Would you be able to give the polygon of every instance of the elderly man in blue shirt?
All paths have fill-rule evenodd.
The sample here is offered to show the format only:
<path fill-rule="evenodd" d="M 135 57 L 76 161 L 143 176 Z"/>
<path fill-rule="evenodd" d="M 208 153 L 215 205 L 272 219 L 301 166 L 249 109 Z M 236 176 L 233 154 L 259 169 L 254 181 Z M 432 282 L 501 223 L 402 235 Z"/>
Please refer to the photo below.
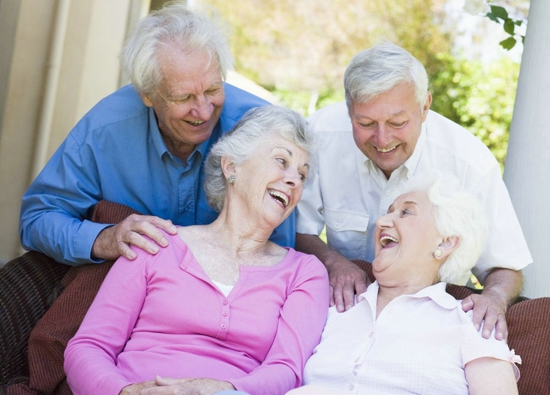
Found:
<path fill-rule="evenodd" d="M 212 17 L 199 10 L 191 10 L 184 5 L 176 4 L 153 13 L 142 20 L 124 47 L 121 56 L 122 67 L 132 79 L 132 85 L 125 86 L 101 101 L 80 120 L 23 196 L 19 231 L 23 248 L 40 251 L 62 263 L 76 265 L 118 258 L 122 255 L 133 260 L 137 254 L 129 248 L 132 244 L 153 254 L 168 243 L 159 228 L 171 234 L 177 233 L 174 225 L 209 224 L 218 214 L 207 205 L 203 185 L 203 162 L 212 144 L 222 135 L 228 132 L 247 110 L 270 103 L 224 82 L 225 76 L 233 61 L 225 36 Z M 101 199 L 127 205 L 146 215 L 133 215 L 116 225 L 92 223 L 88 218 L 94 206 Z M 294 246 L 294 219 L 291 215 L 274 233 L 271 240 L 281 245 Z"/>

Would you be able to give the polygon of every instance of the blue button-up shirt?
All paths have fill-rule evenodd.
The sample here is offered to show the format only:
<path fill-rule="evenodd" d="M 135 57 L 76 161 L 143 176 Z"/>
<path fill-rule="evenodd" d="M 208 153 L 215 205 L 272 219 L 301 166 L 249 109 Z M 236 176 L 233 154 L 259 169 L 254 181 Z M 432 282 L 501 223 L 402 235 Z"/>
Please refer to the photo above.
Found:
<path fill-rule="evenodd" d="M 225 103 L 219 120 L 210 139 L 197 146 L 186 163 L 173 156 L 167 149 L 159 130 L 153 109 L 145 106 L 139 95 L 132 86 L 125 86 L 102 100 L 79 121 L 23 196 L 19 229 L 22 245 L 25 249 L 41 251 L 59 261 L 71 265 L 90 263 L 92 246 L 99 232 L 109 225 L 93 223 L 88 219 L 95 204 L 100 200 L 106 200 L 127 205 L 144 214 L 169 219 L 177 225 L 209 224 L 218 217 L 218 213 L 208 206 L 203 186 L 204 182 L 203 162 L 212 144 L 222 135 L 228 132 L 249 108 L 267 105 L 265 100 L 225 83 Z M 294 247 L 295 238 L 295 221 L 293 214 L 274 231 L 271 240 L 281 245 Z"/>

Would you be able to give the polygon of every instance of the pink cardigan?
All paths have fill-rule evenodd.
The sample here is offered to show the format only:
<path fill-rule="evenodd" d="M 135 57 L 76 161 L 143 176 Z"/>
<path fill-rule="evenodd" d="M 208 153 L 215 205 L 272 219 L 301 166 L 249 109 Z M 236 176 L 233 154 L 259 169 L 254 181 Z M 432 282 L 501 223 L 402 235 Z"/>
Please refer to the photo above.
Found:
<path fill-rule="evenodd" d="M 265 394 L 277 395 L 301 385 L 304 366 L 314 347 L 318 344 L 328 311 L 329 287 L 326 269 L 317 258 L 290 249 L 281 263 L 271 267 L 259 266 L 242 267 L 240 277 L 227 299 L 215 286 L 180 237 L 167 235 L 171 243 L 154 256 L 137 249 L 138 258 L 132 262 L 121 257 L 111 269 L 77 333 L 66 348 L 64 366 L 70 386 L 75 394 L 118 394 L 126 385 L 154 379 L 156 375 L 175 378 L 207 377 L 231 382 L 237 389 L 257 395 Z"/>

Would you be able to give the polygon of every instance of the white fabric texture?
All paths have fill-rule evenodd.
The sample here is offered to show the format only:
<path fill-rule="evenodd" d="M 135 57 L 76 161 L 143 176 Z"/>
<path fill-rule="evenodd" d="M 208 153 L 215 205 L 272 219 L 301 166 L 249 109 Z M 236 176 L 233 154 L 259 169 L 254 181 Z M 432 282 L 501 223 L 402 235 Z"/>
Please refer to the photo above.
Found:
<path fill-rule="evenodd" d="M 490 231 L 484 250 L 473 271 L 482 283 L 491 269 L 497 267 L 519 270 L 531 263 L 532 259 L 505 185 L 502 179 L 499 164 L 486 146 L 472 134 L 457 124 L 432 111 L 428 115 L 413 154 L 404 164 L 393 172 L 388 180 L 377 166 L 358 149 L 353 138 L 352 128 L 345 101 L 325 107 L 307 118 L 312 131 L 319 137 L 319 151 L 309 175 L 314 179 L 305 187 L 302 198 L 297 208 L 297 233 L 319 235 L 326 224 L 328 245 L 350 259 L 360 259 L 372 262 L 374 255 L 373 240 L 376 220 L 387 212 L 388 207 L 400 193 L 400 189 L 412 176 L 434 170 L 453 174 L 461 181 L 460 187 L 475 194 L 482 203 L 490 220 Z M 468 278 L 464 278 L 460 284 L 465 284 Z"/>
<path fill-rule="evenodd" d="M 490 339 L 484 339 L 476 330 L 471 321 L 471 313 L 462 312 L 461 303 L 445 292 L 445 283 L 440 283 L 424 289 L 414 295 L 400 296 L 388 304 L 376 319 L 376 304 L 379 286 L 375 281 L 362 296 L 366 297 L 347 312 L 339 313 L 331 306 L 321 341 L 306 365 L 304 379 L 306 385 L 316 384 L 358 395 L 369 394 L 429 394 L 468 395 L 468 388 L 463 367 L 469 362 L 478 358 L 491 357 L 511 362 L 519 360 L 503 341 L 496 340 L 493 333 Z M 520 371 L 514 366 L 517 381 Z"/>

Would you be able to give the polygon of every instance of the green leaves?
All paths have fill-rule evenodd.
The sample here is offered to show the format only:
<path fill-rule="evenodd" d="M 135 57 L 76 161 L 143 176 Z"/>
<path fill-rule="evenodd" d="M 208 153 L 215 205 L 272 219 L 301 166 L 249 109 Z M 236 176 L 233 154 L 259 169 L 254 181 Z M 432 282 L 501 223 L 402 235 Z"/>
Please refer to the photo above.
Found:
<path fill-rule="evenodd" d="M 511 36 L 504 40 L 499 43 L 504 49 L 509 50 L 513 48 L 518 40 L 514 36 L 516 35 L 515 31 L 515 27 L 523 24 L 522 20 L 515 19 L 511 19 L 507 11 L 504 7 L 494 5 L 490 5 L 490 10 L 492 10 L 485 15 L 493 21 L 500 24 L 502 21 L 504 31 Z M 524 39 L 524 35 L 519 35 L 523 43 Z"/>

